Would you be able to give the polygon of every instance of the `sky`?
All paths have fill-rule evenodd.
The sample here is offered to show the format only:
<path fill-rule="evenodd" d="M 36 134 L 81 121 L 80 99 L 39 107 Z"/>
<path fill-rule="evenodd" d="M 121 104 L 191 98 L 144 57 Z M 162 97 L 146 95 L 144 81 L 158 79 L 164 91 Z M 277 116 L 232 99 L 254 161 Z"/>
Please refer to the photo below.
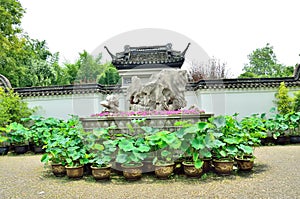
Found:
<path fill-rule="evenodd" d="M 215 57 L 226 63 L 234 77 L 241 73 L 244 64 L 248 62 L 247 55 L 256 49 L 264 47 L 268 43 L 274 47 L 274 51 L 280 63 L 293 66 L 300 61 L 300 39 L 299 12 L 297 0 L 206 0 L 153 0 L 149 1 L 133 0 L 109 0 L 105 1 L 91 0 L 19 0 L 26 11 L 22 21 L 22 27 L 33 39 L 45 40 L 51 52 L 60 52 L 62 62 L 68 61 L 73 63 L 79 56 L 79 52 L 85 50 L 90 53 L 94 53 L 106 44 L 110 44 L 114 39 L 116 46 L 119 42 L 119 48 L 114 46 L 112 51 L 122 51 L 124 45 L 128 44 L 134 46 L 136 40 L 145 41 L 146 46 L 150 40 L 151 32 L 141 39 L 142 35 L 137 34 L 139 30 L 160 30 L 173 32 L 172 36 L 155 41 L 154 45 L 172 43 L 175 50 L 182 50 L 188 41 L 197 46 L 196 52 L 203 53 L 211 57 Z M 136 33 L 131 35 L 131 40 L 122 40 L 129 33 Z M 180 38 L 184 38 L 183 41 L 179 42 Z"/>

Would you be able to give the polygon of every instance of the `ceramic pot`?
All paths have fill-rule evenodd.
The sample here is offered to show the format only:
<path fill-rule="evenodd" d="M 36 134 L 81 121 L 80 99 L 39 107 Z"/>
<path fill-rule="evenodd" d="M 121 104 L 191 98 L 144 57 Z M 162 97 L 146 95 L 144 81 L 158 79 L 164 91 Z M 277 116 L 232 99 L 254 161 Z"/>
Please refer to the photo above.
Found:
<path fill-rule="evenodd" d="M 9 146 L 4 146 L 6 147 L 0 147 L 0 155 L 7 155 L 9 150 Z"/>
<path fill-rule="evenodd" d="M 142 176 L 142 170 L 143 164 L 141 163 L 137 163 L 139 164 L 131 165 L 123 164 L 121 165 L 123 172 L 123 176 L 124 176 L 126 180 L 131 181 L 139 180 Z"/>
<path fill-rule="evenodd" d="M 216 173 L 220 175 L 230 175 L 233 170 L 234 161 L 232 160 L 226 160 L 218 159 L 214 159 L 213 161 L 213 165 Z"/>
<path fill-rule="evenodd" d="M 174 170 L 174 167 L 175 163 L 165 163 L 163 164 L 156 164 L 155 167 L 155 174 L 157 178 L 162 179 L 168 179 L 170 177 Z"/>
<path fill-rule="evenodd" d="M 95 167 L 91 166 L 92 172 L 92 174 L 96 181 L 97 180 L 108 180 L 110 178 L 111 170 L 111 165 L 107 165 L 106 167 Z"/>
<path fill-rule="evenodd" d="M 278 138 L 277 136 L 276 143 L 276 144 L 281 145 L 286 145 L 288 141 L 288 137 L 286 136 L 279 136 Z"/>
<path fill-rule="evenodd" d="M 79 179 L 83 177 L 84 168 L 83 166 L 73 167 L 66 166 L 66 173 L 69 178 L 75 179 Z"/>
<path fill-rule="evenodd" d="M 290 138 L 290 142 L 291 144 L 295 144 L 300 143 L 300 136 L 298 135 L 291 135 Z"/>
<path fill-rule="evenodd" d="M 15 146 L 14 149 L 15 153 L 18 154 L 23 154 L 27 152 L 28 150 L 28 145 L 23 145 L 21 146 Z"/>
<path fill-rule="evenodd" d="M 38 146 L 34 145 L 33 147 L 33 151 L 35 154 L 44 153 L 45 151 L 43 148 L 43 146 Z"/>
<path fill-rule="evenodd" d="M 202 167 L 197 169 L 197 167 L 196 169 L 193 162 L 183 162 L 184 172 L 185 173 L 187 177 L 196 178 L 200 177 L 203 172 L 203 171 Z"/>
<path fill-rule="evenodd" d="M 248 171 L 252 170 L 254 165 L 254 161 L 253 158 L 249 157 L 243 158 L 236 157 L 236 159 L 237 165 L 239 170 L 244 171 Z"/>
<path fill-rule="evenodd" d="M 53 174 L 57 177 L 61 177 L 66 175 L 66 170 L 65 166 L 64 166 L 60 163 L 52 163 L 51 165 Z"/>

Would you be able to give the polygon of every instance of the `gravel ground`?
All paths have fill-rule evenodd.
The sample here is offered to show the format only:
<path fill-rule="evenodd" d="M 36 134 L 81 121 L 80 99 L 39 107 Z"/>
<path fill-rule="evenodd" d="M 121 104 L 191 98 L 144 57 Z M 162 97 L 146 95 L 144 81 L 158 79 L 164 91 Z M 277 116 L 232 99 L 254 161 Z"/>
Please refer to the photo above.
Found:
<path fill-rule="evenodd" d="M 184 175 L 174 176 L 167 180 L 158 180 L 151 175 L 144 175 L 140 181 L 132 182 L 126 182 L 122 176 L 113 175 L 111 181 L 101 182 L 96 182 L 91 176 L 87 176 L 79 180 L 70 180 L 66 177 L 55 177 L 51 172 L 49 168 L 44 166 L 40 161 L 41 155 L 35 155 L 29 154 L 18 156 L 11 155 L 5 156 L 0 156 L 0 177 L 1 181 L 0 198 L 28 198 L 32 199 L 39 198 L 61 198 L 65 199 L 74 198 L 175 198 L 300 198 L 300 145 L 291 145 L 287 146 L 266 146 L 255 149 L 255 166 L 252 172 L 245 173 L 235 172 L 233 175 L 221 177 L 213 173 L 210 173 L 200 179 L 187 179 Z"/>

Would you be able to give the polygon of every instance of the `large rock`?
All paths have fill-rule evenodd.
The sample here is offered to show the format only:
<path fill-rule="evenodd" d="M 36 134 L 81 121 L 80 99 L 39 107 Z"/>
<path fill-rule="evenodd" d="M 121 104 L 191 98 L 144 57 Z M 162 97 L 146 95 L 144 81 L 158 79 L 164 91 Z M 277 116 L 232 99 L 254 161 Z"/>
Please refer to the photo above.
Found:
<path fill-rule="evenodd" d="M 184 70 L 164 69 L 159 73 L 151 76 L 148 83 L 142 85 L 141 81 L 137 76 L 132 77 L 132 82 L 127 91 L 128 100 L 130 101 L 130 109 L 134 111 L 141 110 L 178 110 L 186 106 L 187 103 L 185 99 L 184 93 L 186 85 L 188 81 L 187 72 Z"/>

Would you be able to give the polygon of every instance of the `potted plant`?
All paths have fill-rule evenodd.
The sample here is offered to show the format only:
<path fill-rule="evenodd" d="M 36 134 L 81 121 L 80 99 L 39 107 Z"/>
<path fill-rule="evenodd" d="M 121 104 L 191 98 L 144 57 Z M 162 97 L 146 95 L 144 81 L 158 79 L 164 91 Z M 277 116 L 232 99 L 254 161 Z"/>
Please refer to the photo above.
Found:
<path fill-rule="evenodd" d="M 289 129 L 288 121 L 285 116 L 279 113 L 278 113 L 269 118 L 267 122 L 266 121 L 266 126 L 269 131 L 270 133 L 271 131 L 272 136 L 275 140 L 276 144 L 278 144 L 283 145 L 287 143 L 288 139 L 286 135 L 288 134 L 288 127 Z"/>
<path fill-rule="evenodd" d="M 126 180 L 137 180 L 141 178 L 142 174 L 142 166 L 143 166 L 142 162 L 147 156 L 147 152 L 149 152 L 150 148 L 145 142 L 145 138 L 137 136 L 124 135 L 124 136 L 119 138 L 118 141 L 118 153 L 116 159 L 117 162 L 121 164 L 121 166 L 123 169 L 123 174 Z"/>
<path fill-rule="evenodd" d="M 300 112 L 293 112 L 285 115 L 286 120 L 288 121 L 289 130 L 290 143 L 295 144 L 300 143 Z"/>
<path fill-rule="evenodd" d="M 83 130 L 81 125 L 77 117 L 73 117 L 66 121 L 60 120 L 56 127 L 51 129 L 51 134 L 46 138 L 46 142 L 45 149 L 46 147 L 46 152 L 42 157 L 41 161 L 45 163 L 51 161 L 52 170 L 55 175 L 58 176 L 64 175 L 65 173 L 71 178 L 81 178 L 83 175 L 83 165 L 88 162 L 86 151 L 82 138 Z"/>
<path fill-rule="evenodd" d="M 213 152 L 213 162 L 214 168 L 217 173 L 221 175 L 230 175 L 233 170 L 234 158 L 237 154 L 238 150 L 238 144 L 240 143 L 240 139 L 236 136 L 240 133 L 240 127 L 236 119 L 234 118 L 236 115 L 232 116 L 220 116 L 212 118 L 210 120 L 214 126 L 213 130 L 215 131 L 214 134 L 216 139 L 214 142 L 214 146 L 212 150 Z"/>
<path fill-rule="evenodd" d="M 43 147 L 46 143 L 47 138 L 50 136 L 52 130 L 58 127 L 61 122 L 58 119 L 54 118 L 46 118 L 46 119 L 40 116 L 30 116 L 29 118 L 25 118 L 21 120 L 28 123 L 29 123 L 30 133 L 31 131 L 30 138 L 33 143 L 33 151 L 36 153 L 43 153 L 44 151 Z"/>
<path fill-rule="evenodd" d="M 10 143 L 13 145 L 14 145 L 14 149 L 16 154 L 23 154 L 27 152 L 28 150 L 28 144 L 29 136 L 30 132 L 28 128 L 24 127 L 22 124 L 15 122 L 14 122 L 7 126 L 6 127 L 6 131 L 9 142 Z"/>
<path fill-rule="evenodd" d="M 64 150 L 64 145 L 66 144 L 67 140 L 63 133 L 64 131 L 64 127 L 63 129 L 59 128 L 55 128 L 53 129 L 52 130 L 52 134 L 49 135 L 46 140 L 45 151 L 46 153 L 42 156 L 41 161 L 42 162 L 46 164 L 50 161 L 53 174 L 58 177 L 63 176 L 67 173 L 65 168 L 66 162 L 66 153 Z"/>
<path fill-rule="evenodd" d="M 160 179 L 166 179 L 173 173 L 174 167 L 174 161 L 175 157 L 174 156 L 175 150 L 179 150 L 180 146 L 181 146 L 181 142 L 177 137 L 175 132 L 171 132 L 163 130 L 164 131 L 159 131 L 152 135 L 146 137 L 147 142 L 151 147 L 155 149 L 155 153 L 154 151 L 155 156 L 153 160 L 153 164 L 155 165 L 155 175 Z"/>
<path fill-rule="evenodd" d="M 103 180 L 108 179 L 110 178 L 111 162 L 113 158 L 113 156 L 116 150 L 116 146 L 118 141 L 112 139 L 109 133 L 109 130 L 113 128 L 111 127 L 107 127 L 109 128 L 104 128 L 96 129 L 92 132 L 89 132 L 85 134 L 84 139 L 84 143 L 87 147 L 87 150 L 89 159 L 89 163 L 91 163 L 92 174 L 95 179 L 98 180 Z"/>
<path fill-rule="evenodd" d="M 261 114 L 260 118 L 259 116 L 258 118 L 258 114 L 253 114 L 252 116 L 243 118 L 240 123 L 241 125 L 241 132 L 235 136 L 239 137 L 240 142 L 238 145 L 238 150 L 236 158 L 238 169 L 244 171 L 248 171 L 252 170 L 254 163 L 253 147 L 261 144 L 260 142 L 263 137 L 264 139 L 267 135 L 264 120 L 265 122 L 265 114 Z"/>
<path fill-rule="evenodd" d="M 83 134 L 83 128 L 77 116 L 72 116 L 72 118 L 67 121 L 66 124 L 64 134 L 65 138 L 66 136 L 66 141 L 64 145 L 63 144 L 63 149 L 65 153 L 66 167 L 66 173 L 69 178 L 71 178 L 78 179 L 83 177 L 84 167 L 84 165 L 88 163 L 88 155 L 83 140 L 84 139 Z"/>
<path fill-rule="evenodd" d="M 203 172 L 203 166 L 205 165 L 207 170 L 208 165 L 203 164 L 206 163 L 210 163 L 209 159 L 210 159 L 212 155 L 210 151 L 212 147 L 214 136 L 210 130 L 209 132 L 209 126 L 210 126 L 208 122 L 201 122 L 203 121 L 193 124 L 186 124 L 180 129 L 176 132 L 176 136 L 182 141 L 180 149 L 182 152 L 182 157 L 183 161 L 182 164 L 184 169 L 184 173 L 189 177 L 200 177 Z M 175 125 L 183 125 L 182 123 L 181 123 Z"/>

